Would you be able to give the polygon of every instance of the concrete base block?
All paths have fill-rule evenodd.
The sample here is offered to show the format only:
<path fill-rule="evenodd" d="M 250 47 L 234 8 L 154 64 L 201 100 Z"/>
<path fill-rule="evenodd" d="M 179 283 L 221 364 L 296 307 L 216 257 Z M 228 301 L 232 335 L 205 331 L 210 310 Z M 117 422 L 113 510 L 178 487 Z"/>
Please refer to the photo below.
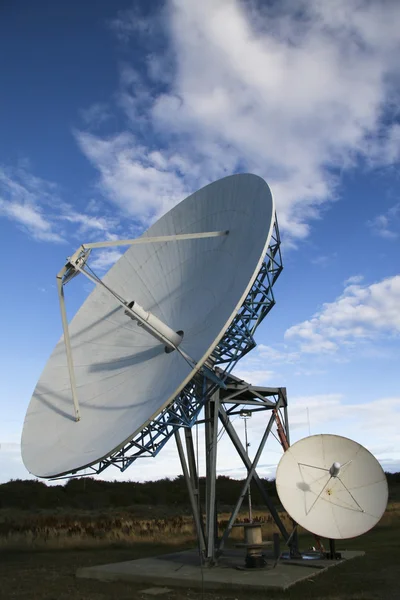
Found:
<path fill-rule="evenodd" d="M 274 569 L 274 561 L 271 557 L 265 569 L 249 570 L 238 569 L 244 565 L 244 556 L 242 551 L 228 549 L 220 558 L 218 565 L 213 567 L 200 566 L 197 549 L 153 557 L 99 566 L 82 568 L 77 571 L 77 577 L 95 579 L 103 581 L 131 581 L 137 583 L 150 583 L 154 586 L 165 586 L 182 587 L 196 589 L 225 589 L 236 590 L 240 588 L 244 590 L 261 590 L 270 589 L 285 590 L 300 581 L 314 577 L 329 568 L 342 564 L 348 560 L 365 555 L 360 551 L 339 551 L 343 554 L 341 560 L 326 560 L 280 561 Z"/>

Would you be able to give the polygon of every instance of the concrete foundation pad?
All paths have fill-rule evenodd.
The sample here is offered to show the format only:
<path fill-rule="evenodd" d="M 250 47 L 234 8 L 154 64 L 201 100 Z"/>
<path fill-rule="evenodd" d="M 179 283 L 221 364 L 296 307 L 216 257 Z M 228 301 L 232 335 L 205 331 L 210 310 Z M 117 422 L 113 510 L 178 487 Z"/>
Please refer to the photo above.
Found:
<path fill-rule="evenodd" d="M 246 590 L 261 590 L 270 589 L 285 590 L 300 581 L 316 576 L 328 568 L 342 564 L 348 560 L 366 554 L 360 551 L 341 551 L 343 559 L 339 560 L 328 560 L 280 561 L 274 569 L 274 559 L 270 559 L 266 568 L 259 570 L 241 570 L 237 568 L 244 565 L 244 557 L 243 552 L 236 550 L 226 550 L 219 560 L 219 565 L 212 567 L 200 567 L 197 549 L 170 554 L 99 566 L 82 568 L 77 570 L 76 577 L 95 579 L 103 581 L 130 581 L 136 583 L 150 583 L 154 586 L 165 586 L 182 587 L 196 589 L 224 589 L 236 590 L 240 588 Z"/>

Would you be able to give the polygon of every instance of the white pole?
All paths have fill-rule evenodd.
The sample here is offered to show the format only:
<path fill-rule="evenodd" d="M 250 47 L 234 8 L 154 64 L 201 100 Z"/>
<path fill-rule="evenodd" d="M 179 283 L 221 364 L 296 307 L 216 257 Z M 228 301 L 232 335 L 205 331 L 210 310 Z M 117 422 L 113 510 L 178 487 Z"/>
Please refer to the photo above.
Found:
<path fill-rule="evenodd" d="M 73 362 L 72 351 L 70 341 L 69 331 L 65 306 L 62 278 L 57 275 L 57 284 L 62 322 L 64 335 L 64 342 L 66 350 L 67 362 L 72 395 L 75 413 L 75 420 L 79 422 L 80 418 L 79 403 L 76 388 L 76 383 Z"/>
<path fill-rule="evenodd" d="M 251 480 L 248 489 L 248 495 L 249 515 L 249 520 L 251 524 L 253 522 L 252 511 L 251 489 Z M 244 418 L 245 428 L 245 439 L 246 451 L 248 457 L 249 455 L 248 449 L 249 447 L 247 431 L 247 418 Z"/>
<path fill-rule="evenodd" d="M 227 229 L 223 231 L 204 232 L 188 234 L 179 234 L 166 236 L 148 237 L 141 237 L 132 239 L 87 243 L 81 245 L 86 249 L 94 248 L 111 247 L 121 245 L 132 245 L 150 243 L 160 243 L 172 241 L 176 241 L 193 239 L 197 239 L 226 236 L 230 233 Z"/>

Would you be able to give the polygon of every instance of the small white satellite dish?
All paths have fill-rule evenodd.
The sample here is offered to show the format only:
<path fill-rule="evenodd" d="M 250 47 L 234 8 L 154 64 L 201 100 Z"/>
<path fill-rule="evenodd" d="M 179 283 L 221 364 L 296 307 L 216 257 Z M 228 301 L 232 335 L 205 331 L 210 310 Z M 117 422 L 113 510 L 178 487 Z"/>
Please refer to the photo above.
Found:
<path fill-rule="evenodd" d="M 62 309 L 64 329 L 70 333 L 59 340 L 38 382 L 26 414 L 21 443 L 22 457 L 27 470 L 39 477 L 52 477 L 66 474 L 99 462 L 120 449 L 167 407 L 203 367 L 237 315 L 260 272 L 275 225 L 274 201 L 267 183 L 260 177 L 248 174 L 238 174 L 216 181 L 188 197 L 160 219 L 132 245 L 98 284 L 68 326 Z M 64 284 L 87 264 L 87 248 L 101 245 L 88 243 L 73 255 L 63 271 Z M 258 297 L 258 313 L 267 304 L 269 288 L 265 287 Z M 249 318 L 253 332 L 260 319 L 255 312 Z M 230 352 L 240 352 L 233 343 Z"/>
<path fill-rule="evenodd" d="M 276 477 L 276 485 L 279 498 L 286 511 L 303 528 L 319 536 L 332 539 L 344 539 L 358 536 L 368 531 L 378 523 L 386 509 L 388 498 L 388 487 L 385 473 L 376 458 L 363 446 L 347 438 L 335 435 L 321 434 L 301 439 L 286 451 L 279 462 Z"/>

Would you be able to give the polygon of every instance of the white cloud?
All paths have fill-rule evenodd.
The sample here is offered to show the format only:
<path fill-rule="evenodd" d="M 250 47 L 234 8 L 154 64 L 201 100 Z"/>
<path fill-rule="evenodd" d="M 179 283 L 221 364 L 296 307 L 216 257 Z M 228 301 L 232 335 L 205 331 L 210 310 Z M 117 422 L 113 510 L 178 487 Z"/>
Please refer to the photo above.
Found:
<path fill-rule="evenodd" d="M 288 396 L 288 406 L 290 429 L 290 436 L 292 444 L 306 436 L 322 433 L 341 435 L 353 439 L 368 448 L 389 471 L 397 471 L 400 463 L 400 397 L 368 398 L 366 402 L 361 403 L 353 402 L 340 393 L 321 393 L 304 396 Z M 269 440 L 261 461 L 267 457 L 277 465 L 281 454 L 279 445 L 273 440 Z M 262 433 L 265 426 L 265 421 L 255 415 L 251 421 L 252 429 L 252 439 L 258 439 Z"/>
<path fill-rule="evenodd" d="M 60 214 L 55 218 L 73 225 L 74 232 L 74 236 L 78 238 L 80 243 L 85 243 L 85 241 L 92 241 L 95 237 L 97 241 L 112 241 L 118 238 L 117 234 L 111 232 L 118 230 L 119 222 L 118 218 L 107 216 L 108 217 L 96 216 L 92 214 L 79 213 L 68 206 L 63 207 L 64 214 Z"/>
<path fill-rule="evenodd" d="M 152 39 L 167 41 L 165 47 L 147 58 L 148 73 L 140 77 L 134 69 L 123 66 L 119 103 L 128 118 L 127 127 L 140 137 L 127 133 L 106 139 L 81 133 L 76 134 L 82 149 L 99 171 L 102 189 L 114 201 L 144 222 L 165 211 L 172 204 L 199 185 L 237 170 L 249 170 L 264 176 L 271 185 L 277 201 L 281 228 L 293 238 L 304 238 L 308 233 L 310 219 L 317 217 L 320 205 L 336 196 L 336 182 L 330 167 L 342 169 L 353 165 L 361 155 L 372 165 L 391 163 L 398 160 L 400 144 L 397 124 L 391 124 L 390 111 L 396 104 L 397 56 L 400 44 L 396 23 L 400 21 L 400 6 L 397 2 L 375 3 L 359 0 L 341 0 L 331 3 L 314 0 L 309 1 L 254 4 L 232 0 L 193 2 L 171 0 L 161 12 L 146 20 L 136 10 L 119 13 L 112 25 L 119 37 L 142 36 L 144 45 Z"/>
<path fill-rule="evenodd" d="M 326 370 L 311 368 L 298 367 L 294 373 L 295 376 L 304 377 L 314 377 L 318 375 L 326 374 Z"/>
<path fill-rule="evenodd" d="M 40 212 L 38 208 L 31 204 L 22 204 L 3 201 L 5 200 L 0 199 L 0 216 L 6 217 L 22 226 L 26 230 L 33 235 L 34 238 L 41 241 L 54 242 L 62 242 L 63 240 L 59 234 L 52 232 L 52 226 Z"/>
<path fill-rule="evenodd" d="M 360 274 L 359 275 L 355 275 L 348 278 L 344 281 L 344 285 L 347 286 L 349 285 L 361 283 L 364 279 L 364 276 Z"/>
<path fill-rule="evenodd" d="M 69 204 L 62 201 L 59 190 L 56 184 L 34 176 L 31 172 L 21 168 L 16 169 L 0 167 L 0 216 L 8 219 L 16 224 L 26 233 L 36 240 L 47 242 L 65 242 L 68 238 L 77 237 L 80 243 L 91 240 L 96 236 L 103 240 L 115 239 L 116 235 L 113 231 L 119 231 L 119 221 L 115 216 L 111 217 L 103 210 L 104 217 L 98 214 L 85 214 L 85 212 L 79 212 Z M 85 236 L 89 239 L 81 239 Z"/>
<path fill-rule="evenodd" d="M 81 116 L 86 126 L 93 128 L 97 128 L 108 121 L 113 118 L 108 106 L 103 103 L 96 103 L 87 108 L 80 111 Z"/>
<path fill-rule="evenodd" d="M 379 133 L 378 138 L 367 142 L 367 148 L 368 160 L 371 166 L 379 166 L 398 163 L 400 159 L 400 125 L 396 122 L 388 129 L 384 129 Z"/>
<path fill-rule="evenodd" d="M 132 35 L 136 35 L 142 33 L 147 33 L 154 31 L 155 23 L 154 25 L 154 20 L 146 19 L 140 12 L 138 8 L 135 6 L 127 12 L 125 11 L 121 11 L 116 18 L 112 19 L 109 24 L 111 28 L 119 39 L 123 42 L 127 42 Z M 129 14 L 129 19 L 125 18 L 126 14 Z"/>
<path fill-rule="evenodd" d="M 292 431 L 301 430 L 300 438 L 304 435 L 303 431 L 308 428 L 308 418 L 310 422 L 311 434 L 322 433 L 333 433 L 349 437 L 365 445 L 374 453 L 382 457 L 387 454 L 400 456 L 400 397 L 389 397 L 373 399 L 363 403 L 351 403 L 341 394 L 334 394 L 289 397 L 290 426 Z"/>
<path fill-rule="evenodd" d="M 299 352 L 288 351 L 284 346 L 281 350 L 264 344 L 259 344 L 253 352 L 252 354 L 252 358 L 265 362 L 266 361 L 274 363 L 291 364 L 297 362 L 299 358 Z"/>
<path fill-rule="evenodd" d="M 296 325 L 287 330 L 285 334 L 286 339 L 295 340 L 299 343 L 302 351 L 310 353 L 329 352 L 337 350 L 340 344 L 347 344 L 360 339 L 370 339 L 385 335 L 398 335 L 400 331 L 400 274 L 370 285 L 351 284 L 345 287 L 343 294 L 333 302 L 324 304 L 322 310 L 314 315 L 311 319 Z"/>
<path fill-rule="evenodd" d="M 56 242 L 62 242 L 64 237 L 54 230 L 53 225 L 44 212 L 43 208 L 39 203 L 40 197 L 49 200 L 54 192 L 54 185 L 33 176 L 24 170 L 20 169 L 12 171 L 0 167 L 0 217 L 3 216 L 16 223 L 36 239 L 41 241 Z"/>
<path fill-rule="evenodd" d="M 125 211 L 136 217 L 140 224 L 147 224 L 156 218 L 184 197 L 188 191 L 178 173 L 180 167 L 181 159 L 176 155 L 166 156 L 156 151 L 150 151 L 146 148 L 138 145 L 134 136 L 128 133 L 121 134 L 107 139 L 102 139 L 87 133 L 77 132 L 76 136 L 81 149 L 100 172 L 100 185 L 103 192 L 121 208 Z"/>
<path fill-rule="evenodd" d="M 310 424 L 311 434 L 328 433 L 346 436 L 366 446 L 379 460 L 386 470 L 394 472 L 400 469 L 400 397 L 369 398 L 363 403 L 351 402 L 341 393 L 321 393 L 312 395 L 294 396 L 289 395 L 288 401 L 291 444 L 308 435 Z M 175 477 L 181 474 L 181 467 L 173 437 L 156 458 L 147 458 L 138 460 L 125 472 L 121 473 L 115 468 L 108 469 L 101 474 L 100 479 L 115 480 L 147 481 L 166 477 Z M 25 478 L 31 477 L 23 466 L 20 453 L 19 443 L 2 443 L 0 447 L 0 482 L 16 477 Z M 221 435 L 218 450 L 218 472 L 233 477 L 244 478 L 246 471 L 227 435 Z M 271 434 L 260 460 L 258 472 L 263 477 L 274 477 L 276 468 L 282 454 L 282 447 Z M 250 459 L 254 456 L 270 415 L 269 413 L 256 413 L 248 421 L 248 430 L 250 445 Z M 200 474 L 205 475 L 204 425 L 200 425 L 193 430 L 194 437 L 199 436 L 199 457 Z M 244 444 L 244 422 L 236 416 L 231 418 L 240 438 Z"/>
<path fill-rule="evenodd" d="M 400 203 L 397 203 L 384 213 L 377 216 L 372 220 L 367 222 L 367 224 L 375 235 L 387 239 L 397 239 L 400 234 Z"/>
<path fill-rule="evenodd" d="M 237 377 L 253 385 L 263 386 L 270 384 L 275 374 L 274 372 L 269 370 L 263 369 L 249 369 L 243 368 L 241 364 L 239 367 L 235 368 L 233 374 Z"/>
<path fill-rule="evenodd" d="M 319 394 L 307 396 L 294 396 L 289 398 L 290 410 L 290 427 L 291 431 L 308 429 L 309 423 L 312 428 L 311 433 L 322 432 L 321 427 L 333 420 L 340 419 L 345 409 L 343 402 L 343 394 L 332 393 L 326 394 Z"/>
<path fill-rule="evenodd" d="M 321 255 L 314 258 L 311 261 L 312 264 L 325 268 L 337 258 L 337 254 L 336 252 L 329 255 Z"/>
<path fill-rule="evenodd" d="M 275 371 L 276 366 L 283 366 L 292 365 L 299 362 L 301 356 L 301 352 L 291 352 L 285 346 L 281 349 L 274 348 L 263 344 L 259 344 L 247 355 L 239 362 L 238 366 L 234 369 L 233 374 L 251 384 L 263 386 L 274 386 L 278 385 L 277 381 L 281 379 L 281 374 Z"/>
<path fill-rule="evenodd" d="M 105 271 L 110 267 L 122 256 L 122 252 L 115 249 L 105 249 L 97 250 L 98 249 L 92 251 L 91 257 L 89 262 L 89 266 L 95 271 Z"/>

